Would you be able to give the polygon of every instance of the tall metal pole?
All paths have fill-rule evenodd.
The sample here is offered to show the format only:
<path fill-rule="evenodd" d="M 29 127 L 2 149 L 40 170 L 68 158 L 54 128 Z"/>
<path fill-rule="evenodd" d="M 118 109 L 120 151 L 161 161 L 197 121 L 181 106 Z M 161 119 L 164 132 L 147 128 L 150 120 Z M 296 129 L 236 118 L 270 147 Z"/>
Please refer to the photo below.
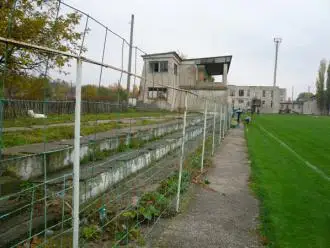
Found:
<path fill-rule="evenodd" d="M 273 108 L 275 104 L 274 103 L 274 99 L 276 83 L 277 75 L 277 69 L 278 53 L 279 45 L 282 41 L 282 39 L 280 38 L 274 38 L 275 48 L 275 59 L 274 72 L 273 85 L 272 102 L 272 108 Z"/>
<path fill-rule="evenodd" d="M 203 172 L 204 162 L 205 145 L 206 135 L 207 113 L 207 100 L 205 100 L 204 111 L 204 122 L 203 139 L 202 151 L 201 164 L 201 172 Z"/>
<path fill-rule="evenodd" d="M 81 93 L 82 71 L 82 62 L 79 58 L 77 61 L 76 82 L 76 95 L 75 112 L 74 135 L 74 153 L 73 176 L 73 214 L 72 212 L 73 218 L 73 248 L 78 248 L 79 246 L 79 200 L 80 192 L 79 194 L 80 162 L 80 125 L 81 103 Z"/>
<path fill-rule="evenodd" d="M 133 38 L 134 20 L 134 16 L 132 13 L 131 17 L 131 21 L 130 38 L 129 51 L 128 68 L 127 85 L 127 103 L 128 101 L 130 90 L 131 72 L 131 70 L 132 55 L 133 43 Z"/>
<path fill-rule="evenodd" d="M 186 125 L 187 107 L 187 92 L 185 92 L 184 109 L 183 129 L 182 136 L 181 154 L 180 159 L 179 175 L 178 182 L 177 195 L 176 210 L 178 213 L 179 209 L 180 200 L 181 182 L 182 174 L 184 158 L 185 135 L 186 129 Z"/>

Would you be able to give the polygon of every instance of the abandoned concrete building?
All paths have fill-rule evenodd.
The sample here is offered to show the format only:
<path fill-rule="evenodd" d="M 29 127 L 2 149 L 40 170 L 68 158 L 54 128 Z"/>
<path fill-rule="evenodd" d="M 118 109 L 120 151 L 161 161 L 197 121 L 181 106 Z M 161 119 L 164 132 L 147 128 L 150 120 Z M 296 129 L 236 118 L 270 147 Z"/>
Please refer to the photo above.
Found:
<path fill-rule="evenodd" d="M 286 101 L 286 89 L 277 87 L 269 86 L 244 86 L 228 85 L 228 102 L 235 108 L 240 108 L 246 110 L 252 108 L 253 103 L 257 103 L 255 108 L 262 113 L 278 113 L 281 107 L 280 103 Z"/>
<path fill-rule="evenodd" d="M 227 78 L 232 58 L 232 56 L 223 56 L 203 58 L 185 59 L 182 58 L 175 52 L 162 53 L 143 55 L 144 63 L 142 74 L 143 79 L 141 80 L 139 101 L 148 104 L 154 104 L 163 109 L 174 110 L 183 108 L 184 104 L 184 92 L 172 88 L 178 88 L 190 91 L 204 97 L 217 99 L 218 102 L 227 103 Z M 202 110 L 203 106 L 200 101 L 195 96 L 188 94 L 188 108 L 191 110 Z M 213 76 L 222 76 L 221 82 L 213 82 Z"/>

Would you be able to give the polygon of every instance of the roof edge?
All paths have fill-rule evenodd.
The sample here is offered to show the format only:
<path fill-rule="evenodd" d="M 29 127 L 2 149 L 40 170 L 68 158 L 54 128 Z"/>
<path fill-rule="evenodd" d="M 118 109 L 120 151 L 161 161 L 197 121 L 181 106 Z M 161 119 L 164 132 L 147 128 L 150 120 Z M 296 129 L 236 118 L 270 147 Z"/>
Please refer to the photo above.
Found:
<path fill-rule="evenodd" d="M 181 61 L 183 60 L 178 54 L 178 53 L 174 51 L 169 51 L 171 52 L 156 53 L 141 55 L 142 58 L 147 58 L 152 56 L 167 55 L 173 55 L 178 59 Z"/>

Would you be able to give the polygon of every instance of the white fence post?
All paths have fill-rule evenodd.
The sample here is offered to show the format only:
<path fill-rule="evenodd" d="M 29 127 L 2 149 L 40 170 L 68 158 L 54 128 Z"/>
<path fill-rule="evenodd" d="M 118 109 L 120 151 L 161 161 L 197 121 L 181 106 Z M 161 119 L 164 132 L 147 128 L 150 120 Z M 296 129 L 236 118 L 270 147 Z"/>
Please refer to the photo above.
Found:
<path fill-rule="evenodd" d="M 184 110 L 183 129 L 182 136 L 181 155 L 180 159 L 179 176 L 178 181 L 177 196 L 176 209 L 177 213 L 179 211 L 180 199 L 181 183 L 183 166 L 184 158 L 185 135 L 187 110 L 187 92 L 185 92 L 184 106 Z"/>
<path fill-rule="evenodd" d="M 216 122 L 216 106 L 217 106 L 215 102 L 214 103 L 213 121 L 213 135 L 212 139 L 213 137 L 212 144 L 212 156 L 214 155 L 215 145 L 215 132 L 216 126 L 215 128 Z"/>
<path fill-rule="evenodd" d="M 219 107 L 219 120 L 220 118 L 219 125 L 219 144 L 221 143 L 222 135 L 222 104 L 220 104 Z"/>
<path fill-rule="evenodd" d="M 82 61 L 79 59 L 77 59 L 76 80 L 76 94 L 75 113 L 74 136 L 74 153 L 73 176 L 73 214 L 72 212 L 73 220 L 73 248 L 79 248 L 79 208 L 80 200 L 79 202 L 80 195 L 79 191 L 80 165 L 80 126 L 81 104 L 81 93 L 82 71 Z"/>
<path fill-rule="evenodd" d="M 207 113 L 207 100 L 205 100 L 204 107 L 204 121 L 203 138 L 202 152 L 201 161 L 201 172 L 203 172 L 204 162 L 205 145 L 206 135 Z"/>

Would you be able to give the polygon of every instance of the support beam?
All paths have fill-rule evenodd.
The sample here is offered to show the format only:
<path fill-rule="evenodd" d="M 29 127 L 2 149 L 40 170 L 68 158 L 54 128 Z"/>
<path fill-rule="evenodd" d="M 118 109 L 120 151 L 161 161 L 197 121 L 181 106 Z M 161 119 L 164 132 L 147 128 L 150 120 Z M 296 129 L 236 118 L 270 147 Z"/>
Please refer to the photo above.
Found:
<path fill-rule="evenodd" d="M 223 82 L 226 86 L 228 82 L 227 81 L 228 66 L 228 65 L 229 64 L 224 63 L 223 66 Z"/>

